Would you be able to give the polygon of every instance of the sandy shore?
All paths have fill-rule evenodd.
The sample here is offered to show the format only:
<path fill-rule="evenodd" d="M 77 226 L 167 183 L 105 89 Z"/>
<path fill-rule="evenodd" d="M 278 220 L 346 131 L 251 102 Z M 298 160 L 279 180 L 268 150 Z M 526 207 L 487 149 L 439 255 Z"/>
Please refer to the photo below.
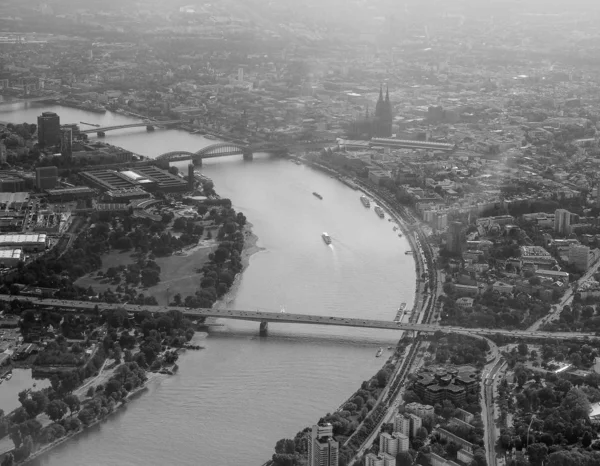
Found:
<path fill-rule="evenodd" d="M 258 246 L 258 239 L 257 235 L 253 233 L 252 228 L 253 225 L 249 222 L 247 222 L 243 230 L 244 238 L 244 247 L 241 255 L 242 265 L 242 271 L 236 275 L 234 282 L 228 292 L 219 300 L 214 304 L 214 308 L 221 309 L 225 308 L 234 301 L 238 291 L 243 274 L 250 264 L 250 260 L 253 255 L 265 250 L 265 248 Z"/>

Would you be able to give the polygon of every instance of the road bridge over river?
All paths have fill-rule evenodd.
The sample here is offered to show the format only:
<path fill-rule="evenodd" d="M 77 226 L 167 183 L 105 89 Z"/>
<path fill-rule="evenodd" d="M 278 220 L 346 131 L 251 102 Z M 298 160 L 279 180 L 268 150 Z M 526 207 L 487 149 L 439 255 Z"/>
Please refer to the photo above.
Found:
<path fill-rule="evenodd" d="M 126 304 L 112 304 L 101 302 L 48 299 L 7 295 L 0 295 L 0 300 L 9 303 L 16 299 L 27 305 L 38 307 L 55 307 L 67 310 L 88 312 L 93 311 L 97 305 L 99 310 L 122 309 L 134 313 L 149 311 L 153 313 L 165 313 L 171 310 L 178 310 L 186 316 L 194 319 L 205 318 L 215 318 L 253 321 L 261 323 L 261 330 L 266 329 L 267 323 L 276 323 L 321 325 L 389 330 L 412 331 L 430 333 L 438 332 L 460 334 L 467 336 L 477 335 L 484 336 L 491 336 L 499 334 L 504 336 L 531 339 L 550 339 L 569 340 L 600 339 L 600 337 L 590 333 L 547 332 L 539 331 L 507 330 L 456 327 L 409 323 L 400 323 L 391 321 L 344 317 L 321 316 L 280 312 L 202 308 L 198 309 L 166 306 L 146 306 Z"/>
<path fill-rule="evenodd" d="M 90 129 L 81 130 L 80 133 L 86 134 L 89 133 L 96 133 L 100 136 L 105 134 L 108 131 L 112 131 L 122 129 L 140 127 L 145 127 L 149 130 L 153 129 L 156 127 L 166 126 L 170 126 L 186 122 L 183 120 L 171 120 L 169 121 L 151 120 L 141 122 L 128 124 L 110 126 L 102 127 L 97 127 Z"/>

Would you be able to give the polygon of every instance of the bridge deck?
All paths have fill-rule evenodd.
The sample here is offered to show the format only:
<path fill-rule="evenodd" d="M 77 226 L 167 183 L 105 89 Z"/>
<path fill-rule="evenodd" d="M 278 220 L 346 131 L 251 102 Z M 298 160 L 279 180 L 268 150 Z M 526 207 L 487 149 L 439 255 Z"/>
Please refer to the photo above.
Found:
<path fill-rule="evenodd" d="M 550 338 L 566 340 L 575 340 L 587 338 L 600 340 L 600 336 L 588 333 L 551 332 L 487 329 L 454 327 L 420 324 L 400 323 L 389 321 L 355 318 L 270 312 L 204 308 L 198 309 L 164 306 L 149 306 L 114 304 L 99 302 L 59 300 L 5 295 L 0 295 L 0 301 L 10 302 L 15 299 L 29 303 L 33 305 L 92 311 L 97 305 L 100 310 L 111 309 L 123 309 L 135 313 L 145 311 L 163 313 L 173 310 L 178 310 L 187 316 L 194 318 L 205 317 L 219 318 L 263 322 L 275 322 L 299 324 L 324 325 L 391 330 L 414 331 L 433 333 L 438 331 L 455 334 L 492 336 L 498 333 L 507 336 L 535 339 L 546 339 Z"/>

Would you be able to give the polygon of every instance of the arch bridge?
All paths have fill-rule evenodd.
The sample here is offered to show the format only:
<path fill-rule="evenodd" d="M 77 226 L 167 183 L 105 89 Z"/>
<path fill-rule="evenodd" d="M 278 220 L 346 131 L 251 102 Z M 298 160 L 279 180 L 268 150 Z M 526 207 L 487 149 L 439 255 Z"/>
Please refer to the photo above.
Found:
<path fill-rule="evenodd" d="M 204 159 L 235 155 L 243 155 L 244 160 L 251 160 L 253 157 L 253 150 L 248 146 L 227 142 L 223 142 L 219 143 L 216 143 L 203 148 L 194 153 L 187 151 L 174 151 L 163 154 L 155 159 L 161 161 L 176 162 L 188 160 L 192 160 L 195 165 L 201 165 L 203 159 Z"/>

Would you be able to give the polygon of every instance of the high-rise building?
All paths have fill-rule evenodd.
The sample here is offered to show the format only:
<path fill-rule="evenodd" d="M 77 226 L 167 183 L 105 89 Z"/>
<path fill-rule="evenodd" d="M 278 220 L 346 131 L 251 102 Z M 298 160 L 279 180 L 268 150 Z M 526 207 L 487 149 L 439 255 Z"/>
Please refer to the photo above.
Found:
<path fill-rule="evenodd" d="M 238 80 L 239 82 L 243 82 L 244 80 L 244 69 L 243 67 L 239 67 L 238 70 Z"/>
<path fill-rule="evenodd" d="M 555 212 L 554 226 L 555 232 L 559 234 L 564 235 L 568 234 L 571 221 L 571 214 L 568 210 L 562 209 L 557 209 Z"/>
<path fill-rule="evenodd" d="M 48 147 L 57 145 L 61 142 L 60 121 L 59 116 L 53 112 L 43 112 L 41 116 L 38 117 L 38 143 L 43 146 Z"/>
<path fill-rule="evenodd" d="M 47 167 L 40 167 L 36 168 L 36 187 L 40 190 L 52 189 L 56 186 L 58 179 L 58 172 L 57 167 L 53 166 L 49 166 Z"/>
<path fill-rule="evenodd" d="M 398 413 L 395 417 L 394 422 L 394 431 L 404 434 L 406 436 L 410 436 L 410 418 L 406 415 L 402 413 Z"/>
<path fill-rule="evenodd" d="M 589 246 L 572 244 L 569 247 L 569 264 L 573 265 L 577 271 L 582 272 L 586 272 L 590 265 L 590 250 Z"/>
<path fill-rule="evenodd" d="M 422 426 L 422 419 L 418 416 L 414 414 L 410 413 L 408 415 L 410 419 L 410 424 L 411 428 L 410 433 L 412 437 L 415 437 L 416 435 L 417 430 Z"/>
<path fill-rule="evenodd" d="M 61 154 L 63 157 L 70 158 L 72 155 L 72 128 L 61 128 Z"/>
<path fill-rule="evenodd" d="M 311 437 L 308 443 L 308 466 L 338 466 L 339 449 L 339 445 L 333 436 L 333 426 L 329 423 L 325 423 L 312 426 Z"/>
<path fill-rule="evenodd" d="M 7 151 L 6 147 L 3 142 L 0 142 L 0 163 L 2 164 L 6 163 L 7 159 Z"/>
<path fill-rule="evenodd" d="M 194 165 L 189 163 L 188 168 L 188 187 L 189 191 L 193 191 L 195 187 L 195 182 Z"/>
<path fill-rule="evenodd" d="M 446 241 L 446 247 L 448 251 L 459 255 L 462 251 L 463 243 L 463 226 L 461 222 L 451 222 L 448 229 Z"/>
<path fill-rule="evenodd" d="M 385 433 L 380 434 L 380 442 L 379 449 L 380 453 L 386 453 L 394 457 L 401 451 L 408 451 L 409 447 L 409 437 L 401 432 L 394 432 L 393 434 Z"/>
<path fill-rule="evenodd" d="M 365 456 L 365 466 L 396 466 L 396 459 L 395 457 L 385 453 L 377 455 L 370 453 Z"/>

